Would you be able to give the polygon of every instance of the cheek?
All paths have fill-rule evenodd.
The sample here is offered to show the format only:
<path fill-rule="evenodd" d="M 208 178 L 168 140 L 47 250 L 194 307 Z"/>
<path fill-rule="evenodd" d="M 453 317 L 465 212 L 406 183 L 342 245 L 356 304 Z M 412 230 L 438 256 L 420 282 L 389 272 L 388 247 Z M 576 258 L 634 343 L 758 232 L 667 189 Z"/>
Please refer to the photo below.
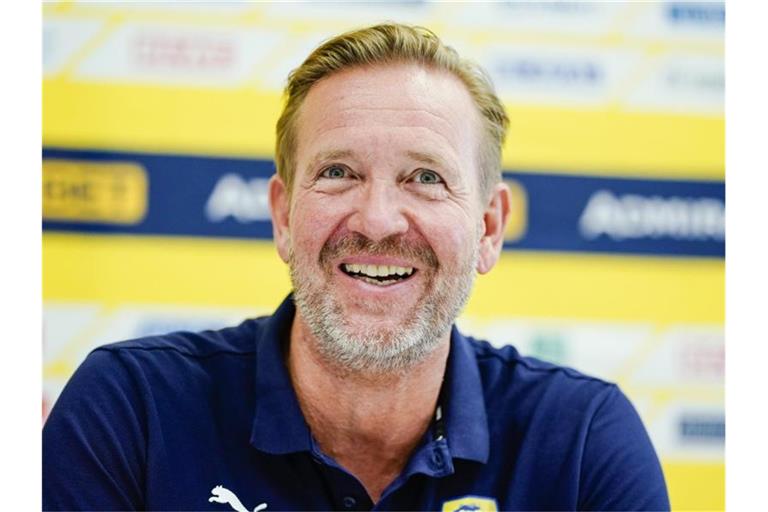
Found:
<path fill-rule="evenodd" d="M 297 256 L 304 257 L 314 252 L 318 254 L 323 242 L 322 238 L 321 223 L 316 219 L 308 218 L 310 219 L 298 219 L 291 228 L 292 236 L 292 249 Z"/>
<path fill-rule="evenodd" d="M 443 267 L 454 267 L 466 258 L 466 254 L 470 252 L 473 241 L 461 233 L 456 225 L 453 230 L 445 227 L 441 230 L 433 230 L 432 245 L 437 253 L 439 261 Z"/>
<path fill-rule="evenodd" d="M 436 253 L 442 265 L 449 266 L 464 260 L 477 244 L 477 227 L 465 213 L 453 211 L 428 211 L 422 208 L 423 214 L 418 228 Z"/>
<path fill-rule="evenodd" d="M 452 238 L 450 233 L 445 230 L 431 226 L 427 229 L 425 229 L 419 237 L 429 246 L 435 257 L 437 265 L 434 269 L 430 267 L 425 275 L 434 276 L 435 273 L 441 275 L 450 274 L 455 269 L 460 258 L 458 251 L 459 249 Z"/>
<path fill-rule="evenodd" d="M 339 219 L 327 213 L 334 211 L 327 207 L 312 204 L 308 201 L 304 201 L 300 209 L 295 209 L 291 217 L 290 227 L 292 242 L 292 247 L 297 256 L 306 257 L 316 259 L 323 245 L 328 239 Z"/>

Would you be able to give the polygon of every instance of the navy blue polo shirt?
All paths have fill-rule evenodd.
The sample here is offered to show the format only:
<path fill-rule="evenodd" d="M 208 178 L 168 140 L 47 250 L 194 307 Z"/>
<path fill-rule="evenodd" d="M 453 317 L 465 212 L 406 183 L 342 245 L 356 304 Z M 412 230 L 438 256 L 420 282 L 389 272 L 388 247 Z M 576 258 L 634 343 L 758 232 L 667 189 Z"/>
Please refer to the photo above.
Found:
<path fill-rule="evenodd" d="M 295 308 L 289 296 L 272 316 L 249 320 L 234 328 L 198 333 L 182 332 L 113 344 L 95 349 L 71 377 L 43 428 L 43 508 L 49 510 L 208 510 L 213 511 L 332 510 L 665 510 L 670 507 L 659 461 L 636 411 L 615 385 L 521 355 L 512 346 L 498 349 L 452 330 L 450 352 L 440 401 L 441 419 L 433 422 L 399 476 L 387 487 L 378 503 L 372 503 L 359 481 L 317 446 L 302 414 L 284 363 Z"/>

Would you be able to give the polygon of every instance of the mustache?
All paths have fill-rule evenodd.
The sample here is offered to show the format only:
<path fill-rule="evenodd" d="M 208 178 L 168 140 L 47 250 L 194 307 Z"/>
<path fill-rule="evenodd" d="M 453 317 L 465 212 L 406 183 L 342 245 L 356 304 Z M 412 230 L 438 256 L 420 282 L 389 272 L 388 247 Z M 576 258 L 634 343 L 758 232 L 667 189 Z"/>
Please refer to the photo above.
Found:
<path fill-rule="evenodd" d="M 326 241 L 321 250 L 319 258 L 322 266 L 328 270 L 331 261 L 340 257 L 353 255 L 384 256 L 394 257 L 421 263 L 425 268 L 437 268 L 439 264 L 436 254 L 427 242 L 411 240 L 402 235 L 391 235 L 377 242 L 370 239 L 359 233 L 348 233 L 344 236 Z"/>

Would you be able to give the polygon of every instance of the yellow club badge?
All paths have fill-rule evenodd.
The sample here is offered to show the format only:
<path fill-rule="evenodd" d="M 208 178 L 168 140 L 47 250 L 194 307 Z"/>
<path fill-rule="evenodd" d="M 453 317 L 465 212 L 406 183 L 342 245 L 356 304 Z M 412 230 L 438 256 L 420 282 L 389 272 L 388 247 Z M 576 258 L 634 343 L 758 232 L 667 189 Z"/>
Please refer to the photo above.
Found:
<path fill-rule="evenodd" d="M 468 512 L 472 511 L 483 512 L 497 512 L 498 508 L 496 500 L 491 498 L 469 495 L 445 502 L 442 504 L 442 512 Z"/>

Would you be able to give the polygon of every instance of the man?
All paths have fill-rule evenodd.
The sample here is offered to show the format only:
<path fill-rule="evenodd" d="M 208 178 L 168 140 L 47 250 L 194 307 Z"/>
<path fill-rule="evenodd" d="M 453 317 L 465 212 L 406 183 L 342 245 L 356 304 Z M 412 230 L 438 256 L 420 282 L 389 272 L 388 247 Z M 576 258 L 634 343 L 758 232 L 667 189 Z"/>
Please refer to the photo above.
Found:
<path fill-rule="evenodd" d="M 508 120 L 485 75 L 424 29 L 389 23 L 344 34 L 321 45 L 289 78 L 286 105 L 277 127 L 276 176 L 270 181 L 270 199 L 277 252 L 289 264 L 294 291 L 272 315 L 217 332 L 181 333 L 120 343 L 94 350 L 72 378 L 44 426 L 44 508 L 51 509 L 254 510 L 464 510 L 669 509 L 666 490 L 658 460 L 634 408 L 614 385 L 519 355 L 511 346 L 500 350 L 460 334 L 452 325 L 467 299 L 476 273 L 489 272 L 499 258 L 509 209 L 508 191 L 500 179 L 500 152 Z"/>

